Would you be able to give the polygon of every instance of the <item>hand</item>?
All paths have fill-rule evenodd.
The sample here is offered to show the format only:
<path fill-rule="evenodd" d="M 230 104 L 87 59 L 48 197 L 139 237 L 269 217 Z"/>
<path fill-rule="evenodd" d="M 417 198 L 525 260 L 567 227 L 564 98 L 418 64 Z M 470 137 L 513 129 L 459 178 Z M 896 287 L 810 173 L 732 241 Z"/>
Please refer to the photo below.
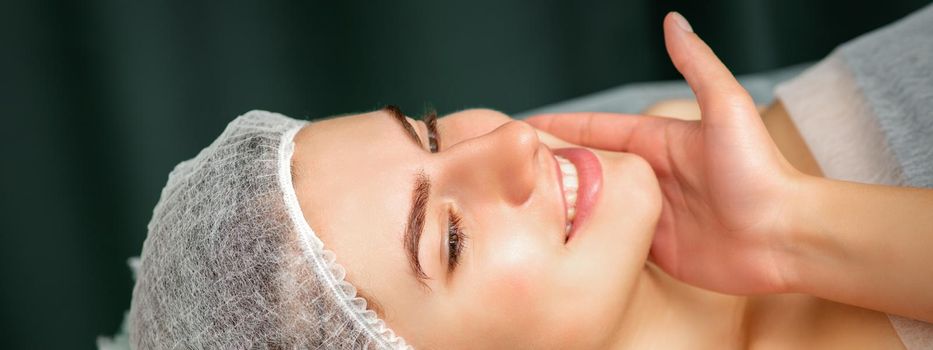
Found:
<path fill-rule="evenodd" d="M 765 129 L 753 100 L 706 44 L 692 31 L 680 15 L 671 12 L 664 20 L 665 43 L 675 66 L 683 75 L 697 97 L 702 116 L 701 121 L 686 121 L 660 117 L 619 115 L 604 113 L 575 113 L 533 116 L 527 122 L 566 141 L 589 147 L 633 153 L 645 158 L 652 166 L 659 180 L 663 196 L 663 208 L 651 248 L 650 259 L 675 278 L 700 287 L 725 293 L 742 294 L 770 293 L 787 291 L 787 269 L 781 250 L 790 244 L 788 229 L 783 214 L 791 208 L 803 176 L 785 160 Z"/>

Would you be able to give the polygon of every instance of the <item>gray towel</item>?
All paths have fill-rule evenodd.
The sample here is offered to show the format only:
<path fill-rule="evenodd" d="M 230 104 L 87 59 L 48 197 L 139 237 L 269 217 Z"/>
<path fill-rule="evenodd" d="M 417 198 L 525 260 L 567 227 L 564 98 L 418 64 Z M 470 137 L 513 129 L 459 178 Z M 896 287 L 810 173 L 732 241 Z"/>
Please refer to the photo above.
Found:
<path fill-rule="evenodd" d="M 844 60 L 852 73 L 863 96 L 868 102 L 894 158 L 900 164 L 904 185 L 916 187 L 933 187 L 933 4 L 924 8 L 897 22 L 848 42 L 836 51 Z M 890 319 L 903 343 L 909 349 L 933 349 L 933 324 L 891 315 Z"/>
<path fill-rule="evenodd" d="M 593 94 L 541 107 L 515 115 L 519 120 L 528 116 L 543 113 L 574 112 L 607 112 L 631 114 L 636 114 L 655 103 L 664 100 L 694 97 L 691 89 L 685 82 L 681 81 L 654 81 L 628 84 Z M 739 76 L 739 81 L 751 95 L 757 104 L 765 105 L 770 104 L 773 98 L 773 89 L 779 83 L 790 79 L 796 76 L 811 64 L 807 63 L 771 71 Z"/>
<path fill-rule="evenodd" d="M 862 36 L 841 46 L 838 50 L 854 75 L 858 85 L 870 105 L 874 114 L 897 161 L 901 166 L 905 181 L 904 185 L 916 187 L 933 187 L 933 5 L 930 5 L 895 23 Z"/>

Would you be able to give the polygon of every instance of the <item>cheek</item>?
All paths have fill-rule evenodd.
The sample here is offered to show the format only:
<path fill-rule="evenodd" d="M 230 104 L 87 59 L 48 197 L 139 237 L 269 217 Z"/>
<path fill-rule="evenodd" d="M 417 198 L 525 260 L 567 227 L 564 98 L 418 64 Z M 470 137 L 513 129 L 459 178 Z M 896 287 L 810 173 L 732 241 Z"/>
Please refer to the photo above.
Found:
<path fill-rule="evenodd" d="M 495 240 L 495 252 L 481 256 L 482 263 L 473 269 L 463 294 L 469 301 L 468 323 L 471 342 L 477 348 L 483 348 L 488 345 L 494 348 L 541 348 L 565 348 L 572 347 L 579 334 L 566 320 L 576 315 L 568 314 L 568 306 L 575 304 L 566 297 L 574 293 L 567 284 L 569 279 L 562 277 L 566 269 L 561 267 L 564 256 L 557 250 L 542 246 L 540 242 L 536 245 L 529 242 L 541 237 L 516 235 L 504 238 L 501 232 L 500 237 Z"/>
<path fill-rule="evenodd" d="M 474 263 L 459 284 L 462 288 L 459 293 L 466 303 L 465 313 L 475 338 L 511 344 L 519 344 L 528 340 L 525 334 L 527 330 L 540 328 L 535 324 L 540 322 L 547 306 L 541 292 L 550 288 L 548 271 L 557 259 L 557 256 L 549 256 L 542 247 L 514 233 L 509 237 L 500 232 L 497 237 L 488 239 L 483 248 L 473 254 Z"/>
<path fill-rule="evenodd" d="M 484 325 L 475 329 L 473 336 L 478 339 L 474 344 L 486 344 L 494 348 L 527 348 L 537 349 L 560 348 L 585 348 L 598 343 L 607 335 L 608 331 L 593 333 L 594 329 L 611 324 L 604 307 L 607 299 L 593 300 L 579 300 L 586 288 L 580 289 L 576 279 L 564 278 L 566 269 L 544 260 L 529 251 L 524 254 L 513 251 L 502 254 L 491 260 L 482 279 L 471 292 L 475 297 L 471 323 Z M 578 322 L 585 319 L 589 322 Z"/>
<path fill-rule="evenodd" d="M 484 257 L 482 270 L 483 278 L 481 285 L 485 286 L 481 292 L 485 299 L 492 303 L 504 304 L 503 307 L 521 309 L 534 301 L 536 292 L 547 285 L 547 271 L 557 257 L 549 257 L 545 251 L 530 238 L 513 237 L 505 239 L 498 239 L 491 244 L 496 248 Z"/>

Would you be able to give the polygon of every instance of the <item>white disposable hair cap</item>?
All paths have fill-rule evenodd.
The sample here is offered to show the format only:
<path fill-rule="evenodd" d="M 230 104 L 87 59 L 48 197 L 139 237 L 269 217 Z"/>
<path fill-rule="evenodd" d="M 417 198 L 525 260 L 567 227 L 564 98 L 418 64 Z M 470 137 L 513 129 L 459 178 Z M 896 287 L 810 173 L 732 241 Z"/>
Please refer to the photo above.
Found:
<path fill-rule="evenodd" d="M 194 158 L 178 165 L 171 173 L 148 226 L 148 235 L 144 243 L 128 321 L 130 343 L 137 349 L 164 348 L 316 348 L 339 349 L 411 349 L 402 338 L 393 333 L 344 278 L 345 272 L 305 220 L 292 183 L 291 162 L 295 134 L 308 123 L 265 111 L 251 111 L 232 121 L 218 138 Z"/>

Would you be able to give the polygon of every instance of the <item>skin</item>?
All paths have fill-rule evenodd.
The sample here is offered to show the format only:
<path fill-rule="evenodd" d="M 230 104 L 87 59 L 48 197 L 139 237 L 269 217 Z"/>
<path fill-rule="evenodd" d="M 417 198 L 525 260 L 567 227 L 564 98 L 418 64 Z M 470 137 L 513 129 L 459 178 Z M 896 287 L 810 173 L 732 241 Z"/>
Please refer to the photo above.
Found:
<path fill-rule="evenodd" d="M 615 213 L 597 209 L 591 222 L 581 230 L 579 243 L 565 248 L 552 235 L 562 226 L 559 194 L 555 194 L 556 179 L 546 175 L 516 176 L 516 164 L 549 153 L 542 145 L 552 148 L 572 146 L 490 110 L 467 110 L 439 120 L 440 133 L 448 137 L 438 154 L 431 154 L 404 136 L 400 126 L 382 111 L 333 119 L 305 127 L 296 137 L 295 185 L 307 219 L 348 272 L 347 279 L 367 294 L 384 321 L 417 348 L 593 348 L 721 349 L 732 348 L 898 348 L 900 344 L 883 314 L 803 295 L 733 296 L 712 292 L 677 281 L 646 260 L 660 201 L 654 176 L 640 158 L 625 154 L 599 152 L 605 174 L 626 181 L 607 185 L 608 192 L 600 197 L 598 208 L 614 207 Z M 411 179 L 422 169 L 434 177 L 434 202 L 456 201 L 472 234 L 458 269 L 448 278 L 442 254 L 425 247 L 422 261 L 430 280 L 421 285 L 409 268 L 401 247 L 401 229 L 410 195 Z M 425 225 L 443 233 L 444 209 Z M 439 246 L 441 234 L 427 232 L 421 246 Z M 497 190 L 474 198 L 494 183 L 488 176 L 499 173 Z M 482 183 L 474 183 L 476 165 L 484 174 Z M 410 119 L 424 140 L 425 126 Z M 548 166 L 527 168 L 547 174 Z M 490 152 L 499 147 L 516 153 Z M 347 139 L 366 139 L 362 146 Z M 378 176 L 366 172 L 379 168 Z M 445 184 L 453 193 L 444 195 Z"/>
<path fill-rule="evenodd" d="M 368 295 L 390 327 L 418 348 L 898 348 L 902 346 L 882 313 L 816 298 L 839 293 L 838 281 L 876 293 L 863 279 L 832 279 L 834 274 L 885 265 L 870 259 L 885 256 L 890 263 L 893 246 L 873 255 L 868 244 L 833 243 L 831 238 L 800 234 L 818 226 L 823 234 L 878 228 L 839 224 L 874 207 L 857 205 L 837 206 L 862 189 L 838 188 L 822 182 L 795 181 L 807 178 L 792 166 L 769 137 L 748 97 L 703 43 L 690 32 L 679 30 L 670 15 L 664 23 L 671 58 L 697 92 L 703 119 L 701 123 L 646 117 L 627 119 L 591 113 L 581 118 L 540 117 L 530 122 L 567 140 L 602 148 L 639 154 L 597 152 L 603 165 L 604 188 L 592 216 L 572 245 L 562 246 L 562 202 L 547 149 L 567 144 L 491 110 L 468 110 L 441 119 L 438 124 L 443 139 L 440 153 L 431 154 L 404 136 L 400 126 L 382 111 L 310 124 L 296 136 L 295 184 L 306 219 L 348 272 L 347 279 Z M 420 283 L 410 270 L 400 243 L 413 179 L 421 171 L 433 179 L 425 236 L 420 243 L 422 264 L 430 279 Z M 447 205 L 463 215 L 468 244 L 455 271 L 448 275 L 443 247 Z M 864 199 L 889 200 L 883 204 L 926 203 L 911 192 L 893 196 L 880 189 Z M 800 273 L 807 257 L 828 264 L 828 271 L 808 278 L 825 279 L 823 289 Z M 847 253 L 867 253 L 867 265 L 842 265 Z M 720 294 L 706 289 L 742 294 L 799 292 L 812 293 L 747 297 Z M 774 219 L 777 212 L 802 220 L 797 225 Z M 895 258 L 893 262 L 916 267 L 916 260 Z M 424 125 L 415 124 L 421 139 L 427 142 Z M 649 248 L 659 267 L 646 262 Z M 812 212 L 828 212 L 827 218 L 813 218 Z M 601 128 L 582 130 L 595 121 Z M 916 219 L 887 212 L 898 219 Z M 922 302 L 922 295 L 906 295 Z"/>
<path fill-rule="evenodd" d="M 590 113 L 542 116 L 528 119 L 530 123 L 567 140 L 593 147 L 631 152 L 644 156 L 658 175 L 664 199 L 662 214 L 651 252 L 652 259 L 674 277 L 705 288 L 732 293 L 805 293 L 836 302 L 933 322 L 933 282 L 928 278 L 933 272 L 928 252 L 933 243 L 929 228 L 933 226 L 933 191 L 928 189 L 906 188 L 846 182 L 821 178 L 812 158 L 802 149 L 776 144 L 771 135 L 800 139 L 787 120 L 761 118 L 747 93 L 696 34 L 680 25 L 684 19 L 672 13 L 665 21 L 665 39 L 670 56 L 696 94 L 702 120 L 687 121 L 668 118 Z M 778 103 L 772 116 L 784 113 Z"/>
<path fill-rule="evenodd" d="M 884 313 L 832 301 L 805 294 L 772 294 L 749 299 L 748 307 L 749 319 L 753 324 L 749 326 L 750 347 L 761 348 L 900 348 L 901 344 Z M 792 166 L 808 176 L 823 176 L 819 166 L 781 103 L 778 99 L 770 106 L 758 108 L 763 123 L 777 147 Z M 642 114 L 688 120 L 702 120 L 701 111 L 696 100 L 664 100 L 647 108 Z"/>
<path fill-rule="evenodd" d="M 347 279 L 380 305 L 382 316 L 393 329 L 418 348 L 496 348 L 508 344 L 530 348 L 604 348 L 616 340 L 617 328 L 631 306 L 629 298 L 639 286 L 660 208 L 660 192 L 653 172 L 642 158 L 626 153 L 598 152 L 605 180 L 594 211 L 575 238 L 564 245 L 563 201 L 551 149 L 568 145 L 500 113 L 488 110 L 466 110 L 438 120 L 441 150 L 433 155 L 407 137 L 402 128 L 387 112 L 381 111 L 326 120 L 305 126 L 295 138 L 295 187 L 308 222 L 348 272 Z M 425 228 L 420 244 L 420 261 L 428 278 L 422 285 L 408 266 L 401 239 L 408 214 L 414 178 L 421 171 L 432 179 Z M 446 252 L 447 214 L 451 205 L 460 215 L 468 239 L 456 269 L 448 273 Z M 423 123 L 409 120 L 427 145 L 426 129 Z"/>
<path fill-rule="evenodd" d="M 884 315 L 803 295 L 732 296 L 713 292 L 677 281 L 646 259 L 662 202 L 654 174 L 641 158 L 629 154 L 597 151 L 603 166 L 604 187 L 593 214 L 571 245 L 562 246 L 563 208 L 548 148 L 573 146 L 492 110 L 468 110 L 439 119 L 439 132 L 443 137 L 440 152 L 433 155 L 406 137 L 400 125 L 383 110 L 312 123 L 296 135 L 295 185 L 306 219 L 348 272 L 347 279 L 365 293 L 373 307 L 393 329 L 418 349 L 569 348 L 592 349 L 616 348 L 694 349 L 835 347 L 846 348 L 898 348 L 900 344 Z M 430 279 L 421 284 L 411 271 L 402 248 L 401 232 L 411 196 L 412 179 L 422 170 L 433 179 L 426 233 L 421 243 L 421 262 Z M 439 249 L 446 222 L 446 204 L 456 204 L 470 237 L 457 269 L 447 276 L 444 252 Z M 409 119 L 426 145 L 424 124 Z"/>

